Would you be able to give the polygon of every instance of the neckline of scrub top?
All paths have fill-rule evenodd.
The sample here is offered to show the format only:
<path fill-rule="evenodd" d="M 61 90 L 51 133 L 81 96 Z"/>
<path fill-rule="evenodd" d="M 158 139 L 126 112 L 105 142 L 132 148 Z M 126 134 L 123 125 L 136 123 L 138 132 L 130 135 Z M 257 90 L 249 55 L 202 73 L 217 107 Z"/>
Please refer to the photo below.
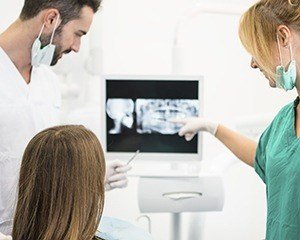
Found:
<path fill-rule="evenodd" d="M 296 140 L 300 140 L 300 136 L 297 136 L 296 125 L 295 127 L 296 117 L 296 109 L 300 101 L 299 95 L 294 101 L 293 106 L 293 132 L 296 139 Z"/>
<path fill-rule="evenodd" d="M 294 107 L 295 109 L 298 105 L 300 100 L 299 95 L 294 101 Z"/>
<path fill-rule="evenodd" d="M 8 75 L 9 74 L 13 80 L 23 93 L 25 93 L 26 97 L 28 97 L 30 86 L 32 83 L 32 79 L 33 81 L 32 73 L 31 76 L 30 82 L 28 85 L 25 80 L 13 62 L 4 50 L 0 47 L 0 54 L 2 54 L 5 59 L 5 63 L 9 64 L 8 65 L 7 68 Z M 35 70 L 34 69 L 33 67 L 31 73 Z"/>

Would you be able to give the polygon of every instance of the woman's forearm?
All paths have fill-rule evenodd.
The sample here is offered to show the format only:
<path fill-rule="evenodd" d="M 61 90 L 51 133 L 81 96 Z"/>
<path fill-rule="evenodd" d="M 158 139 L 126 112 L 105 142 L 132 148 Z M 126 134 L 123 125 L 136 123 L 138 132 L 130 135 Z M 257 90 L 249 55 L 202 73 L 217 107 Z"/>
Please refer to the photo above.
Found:
<path fill-rule="evenodd" d="M 242 161 L 249 165 L 253 167 L 254 165 L 254 160 L 257 146 L 257 142 L 246 137 L 230 129 L 225 127 L 226 126 L 219 125 L 215 136 L 218 139 L 237 157 Z"/>

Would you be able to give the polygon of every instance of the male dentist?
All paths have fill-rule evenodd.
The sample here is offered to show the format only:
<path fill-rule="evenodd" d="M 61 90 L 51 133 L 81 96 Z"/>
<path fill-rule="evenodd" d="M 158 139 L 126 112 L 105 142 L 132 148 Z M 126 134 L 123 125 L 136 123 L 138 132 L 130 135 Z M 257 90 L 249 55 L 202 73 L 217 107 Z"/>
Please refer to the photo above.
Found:
<path fill-rule="evenodd" d="M 19 172 L 22 155 L 28 142 L 35 134 L 41 130 L 60 123 L 59 114 L 60 116 L 61 99 L 57 77 L 49 67 L 55 65 L 62 56 L 72 51 L 79 52 L 81 39 L 89 31 L 94 16 L 100 6 L 102 0 L 25 0 L 22 11 L 18 19 L 5 31 L 0 35 L 0 233 L 10 234 L 12 230 L 12 222 L 16 197 Z M 127 186 L 127 179 L 126 174 L 130 167 L 119 163 L 114 163 L 107 166 L 106 181 L 106 191 L 115 188 L 122 188 Z"/>

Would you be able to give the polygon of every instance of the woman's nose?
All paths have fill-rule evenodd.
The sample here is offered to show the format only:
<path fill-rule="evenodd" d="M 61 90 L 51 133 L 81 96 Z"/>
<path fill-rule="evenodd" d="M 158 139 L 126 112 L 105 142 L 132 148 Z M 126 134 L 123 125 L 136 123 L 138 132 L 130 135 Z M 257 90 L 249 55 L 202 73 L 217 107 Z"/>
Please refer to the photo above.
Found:
<path fill-rule="evenodd" d="M 258 66 L 254 59 L 252 57 L 251 62 L 250 64 L 253 69 L 259 68 L 258 67 Z"/>

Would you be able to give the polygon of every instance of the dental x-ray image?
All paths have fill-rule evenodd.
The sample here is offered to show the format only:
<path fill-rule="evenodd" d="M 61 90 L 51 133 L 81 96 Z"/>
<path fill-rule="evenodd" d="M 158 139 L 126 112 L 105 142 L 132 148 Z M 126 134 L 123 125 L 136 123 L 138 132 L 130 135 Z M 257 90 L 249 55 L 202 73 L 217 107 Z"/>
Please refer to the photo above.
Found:
<path fill-rule="evenodd" d="M 114 122 L 114 127 L 108 131 L 111 134 L 121 134 L 122 130 L 122 127 L 125 127 L 131 129 L 133 125 L 134 119 L 133 120 L 134 103 L 132 99 L 108 99 L 107 102 L 106 107 L 106 111 L 108 115 Z"/>
<path fill-rule="evenodd" d="M 106 79 L 105 109 L 106 113 L 106 148 L 108 152 L 135 152 L 139 150 L 143 153 L 187 153 L 198 154 L 198 138 L 194 137 L 189 143 L 183 138 L 178 135 L 178 131 L 182 125 L 169 121 L 174 118 L 182 118 L 196 116 L 201 112 L 202 103 L 199 94 L 199 82 L 197 78 L 194 80 L 156 80 Z"/>
<path fill-rule="evenodd" d="M 182 126 L 180 124 L 176 124 L 171 121 L 173 119 L 181 119 L 185 118 L 198 116 L 199 100 L 177 99 L 136 99 L 136 112 L 137 132 L 140 134 L 147 134 L 158 133 L 166 135 L 170 135 L 178 133 L 178 132 Z"/>

